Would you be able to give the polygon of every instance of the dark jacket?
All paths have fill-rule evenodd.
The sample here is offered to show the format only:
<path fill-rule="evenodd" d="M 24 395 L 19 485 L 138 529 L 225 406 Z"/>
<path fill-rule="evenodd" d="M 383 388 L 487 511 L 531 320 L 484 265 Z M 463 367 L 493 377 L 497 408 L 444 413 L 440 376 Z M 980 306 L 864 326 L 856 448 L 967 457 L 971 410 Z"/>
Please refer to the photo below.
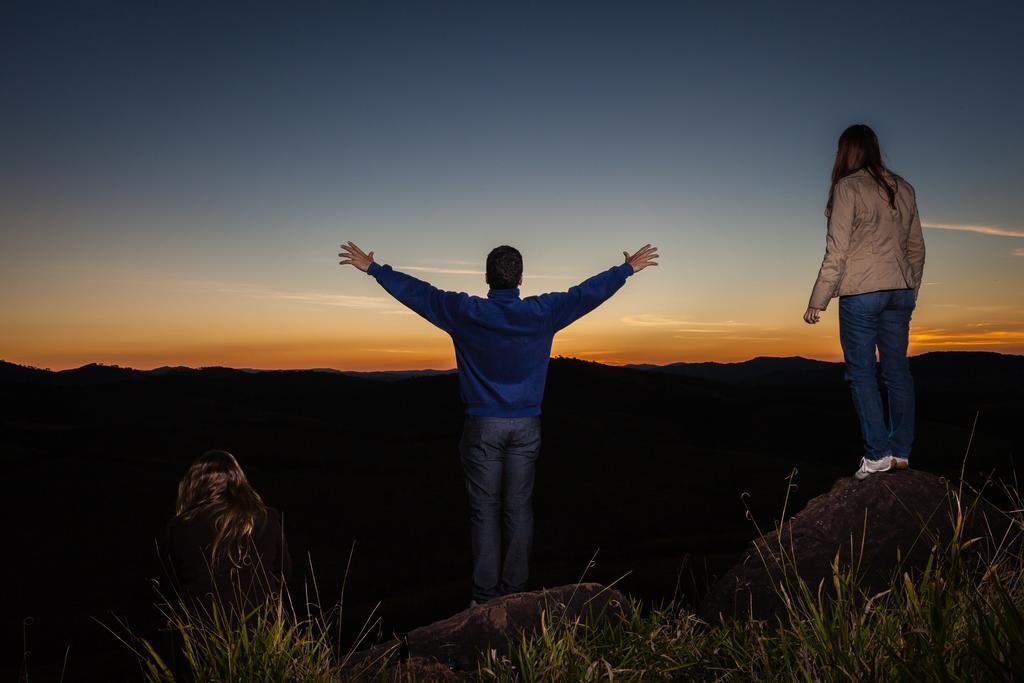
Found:
<path fill-rule="evenodd" d="M 490 289 L 487 298 L 440 290 L 427 283 L 374 262 L 367 271 L 396 299 L 450 335 L 454 342 L 461 395 L 468 415 L 499 417 L 522 417 L 539 415 L 554 334 L 595 308 L 613 295 L 634 272 L 629 264 L 624 263 L 592 277 L 567 291 L 520 298 L 518 289 Z"/>
<path fill-rule="evenodd" d="M 176 516 L 167 525 L 164 545 L 167 569 L 178 592 L 187 599 L 197 600 L 208 608 L 214 595 L 219 595 L 222 605 L 248 608 L 266 600 L 281 589 L 291 572 L 291 562 L 279 512 L 268 507 L 265 520 L 252 533 L 249 560 L 236 567 L 224 557 L 211 567 L 210 552 L 216 533 L 216 515 L 202 510 L 188 520 Z"/>

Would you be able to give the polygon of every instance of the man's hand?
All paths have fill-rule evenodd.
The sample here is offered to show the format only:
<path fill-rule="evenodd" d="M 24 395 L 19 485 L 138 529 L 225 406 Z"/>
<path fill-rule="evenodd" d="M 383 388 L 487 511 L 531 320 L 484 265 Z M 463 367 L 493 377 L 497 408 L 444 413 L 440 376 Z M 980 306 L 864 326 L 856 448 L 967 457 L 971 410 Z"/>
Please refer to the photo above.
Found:
<path fill-rule="evenodd" d="M 812 307 L 808 307 L 803 317 L 805 322 L 812 325 L 817 324 L 820 320 L 820 309 Z"/>
<path fill-rule="evenodd" d="M 638 272 L 648 266 L 658 266 L 656 259 L 660 256 L 657 252 L 657 247 L 652 247 L 649 243 L 632 255 L 624 250 L 623 254 L 627 263 L 632 267 L 634 273 Z"/>
<path fill-rule="evenodd" d="M 344 259 L 339 261 L 339 265 L 344 265 L 349 264 L 354 266 L 365 273 L 374 261 L 374 252 L 365 253 L 356 245 L 350 241 L 346 244 L 340 245 L 342 252 L 337 254 Z"/>

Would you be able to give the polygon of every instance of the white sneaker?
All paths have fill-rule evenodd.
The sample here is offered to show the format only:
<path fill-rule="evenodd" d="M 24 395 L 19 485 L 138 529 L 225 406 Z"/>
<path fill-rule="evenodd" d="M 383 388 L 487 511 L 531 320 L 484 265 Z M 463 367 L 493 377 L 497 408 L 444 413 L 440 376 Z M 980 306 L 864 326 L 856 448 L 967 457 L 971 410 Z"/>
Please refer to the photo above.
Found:
<path fill-rule="evenodd" d="M 876 460 L 870 460 L 862 457 L 860 467 L 854 475 L 855 479 L 862 480 L 873 474 L 892 471 L 894 464 L 894 457 L 887 456 Z"/>
<path fill-rule="evenodd" d="M 895 456 L 892 457 L 893 469 L 898 470 L 904 470 L 909 469 L 909 459 Z"/>

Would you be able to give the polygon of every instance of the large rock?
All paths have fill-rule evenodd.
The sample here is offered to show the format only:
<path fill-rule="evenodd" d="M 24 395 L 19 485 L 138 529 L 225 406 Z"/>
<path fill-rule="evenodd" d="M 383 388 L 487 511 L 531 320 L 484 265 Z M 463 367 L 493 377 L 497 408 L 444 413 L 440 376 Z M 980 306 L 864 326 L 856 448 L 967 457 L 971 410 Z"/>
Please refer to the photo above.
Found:
<path fill-rule="evenodd" d="M 611 614 L 621 614 L 625 603 L 624 594 L 596 583 L 583 583 L 505 596 L 465 610 L 443 620 L 405 633 L 406 647 L 398 640 L 382 643 L 353 657 L 354 662 L 387 658 L 408 658 L 405 666 L 421 670 L 435 667 L 434 662 L 462 671 L 474 669 L 481 655 L 489 649 L 497 650 L 499 654 L 507 653 L 510 640 L 515 643 L 523 634 L 532 635 L 539 630 L 542 614 L 547 609 L 555 620 L 579 618 L 590 624 Z"/>
<path fill-rule="evenodd" d="M 852 478 L 839 479 L 829 493 L 812 499 L 800 513 L 784 523 L 783 527 L 754 540 L 740 562 L 714 584 L 698 612 L 707 621 L 751 616 L 774 621 L 785 613 L 777 587 L 798 574 L 815 592 L 823 579 L 825 591 L 831 591 L 832 564 L 837 553 L 842 567 L 855 567 L 863 588 L 872 593 L 885 588 L 898 567 L 912 572 L 925 566 L 934 543 L 949 543 L 956 514 L 956 488 L 944 479 L 916 469 L 873 475 L 860 482 Z M 997 528 L 1006 524 L 984 501 L 968 519 L 967 534 L 982 535 L 986 518 Z M 976 500 L 965 488 L 960 502 L 966 512 Z"/>

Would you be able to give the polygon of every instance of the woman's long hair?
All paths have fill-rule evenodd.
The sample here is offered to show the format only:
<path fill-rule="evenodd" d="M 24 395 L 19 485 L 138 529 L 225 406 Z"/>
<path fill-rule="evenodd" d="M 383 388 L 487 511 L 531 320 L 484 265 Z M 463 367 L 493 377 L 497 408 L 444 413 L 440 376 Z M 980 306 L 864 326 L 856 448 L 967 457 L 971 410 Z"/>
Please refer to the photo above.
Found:
<path fill-rule="evenodd" d="M 839 139 L 831 177 L 831 185 L 826 208 L 825 215 L 831 217 L 835 187 L 839 180 L 860 170 L 866 170 L 884 193 L 891 208 L 896 209 L 895 199 L 898 188 L 899 177 L 887 168 L 884 164 L 877 135 L 869 126 L 862 124 L 855 124 L 844 130 Z"/>
<path fill-rule="evenodd" d="M 210 450 L 197 458 L 179 483 L 176 505 L 176 516 L 185 520 L 191 519 L 201 512 L 211 514 L 214 519 L 216 534 L 210 552 L 211 567 L 226 558 L 233 566 L 240 567 L 248 555 L 253 531 L 264 523 L 267 513 L 267 509 L 261 498 L 248 481 L 243 471 L 232 454 L 222 450 Z"/>

